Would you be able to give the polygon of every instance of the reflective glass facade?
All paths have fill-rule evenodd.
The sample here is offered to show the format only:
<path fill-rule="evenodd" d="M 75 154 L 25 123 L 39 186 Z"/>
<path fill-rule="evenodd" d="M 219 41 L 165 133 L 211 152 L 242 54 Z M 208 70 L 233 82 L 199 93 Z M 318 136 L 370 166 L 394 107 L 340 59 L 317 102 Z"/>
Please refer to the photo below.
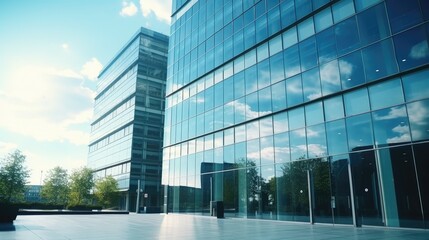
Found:
<path fill-rule="evenodd" d="M 163 125 L 165 102 L 165 88 L 167 64 L 168 37 L 142 27 L 107 66 L 103 70 L 98 78 L 94 109 L 94 119 L 91 125 L 91 138 L 89 148 L 88 166 L 95 171 L 95 175 L 100 178 L 110 175 L 117 178 L 121 192 L 120 209 L 135 210 L 136 206 L 138 180 L 141 180 L 141 191 L 146 194 L 142 196 L 140 206 L 158 207 L 162 205 L 162 192 L 161 179 Z"/>
<path fill-rule="evenodd" d="M 397 227 L 429 228 L 429 163 L 427 155 L 429 144 L 429 3 L 424 0 L 397 1 L 393 0 L 339 0 L 193 0 L 179 4 L 176 0 L 172 20 L 168 65 L 162 182 L 165 187 L 164 211 L 210 215 L 210 201 L 224 201 L 225 216 L 320 223 L 366 225 Z"/>

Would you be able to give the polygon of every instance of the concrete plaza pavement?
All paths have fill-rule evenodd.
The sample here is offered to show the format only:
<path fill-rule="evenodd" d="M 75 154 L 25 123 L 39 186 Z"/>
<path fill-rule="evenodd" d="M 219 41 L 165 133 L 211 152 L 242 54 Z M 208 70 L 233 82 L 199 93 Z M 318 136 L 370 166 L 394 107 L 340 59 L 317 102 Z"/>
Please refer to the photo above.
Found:
<path fill-rule="evenodd" d="M 367 240 L 374 239 L 386 239 L 393 240 L 414 239 L 418 240 L 429 239 L 429 230 L 379 228 L 369 227 L 355 228 L 351 226 L 338 226 L 315 224 L 260 220 L 240 219 L 235 218 L 217 219 L 212 217 L 177 214 L 131 214 L 127 215 L 44 215 L 18 216 L 13 225 L 0 224 L 0 240 L 36 240 L 40 239 L 47 240 L 53 239 L 57 240 L 84 239 L 88 240 L 159 239 L 201 239 L 205 240 L 216 239 L 232 239 L 236 240 L 247 239 L 304 239 L 363 239 Z"/>

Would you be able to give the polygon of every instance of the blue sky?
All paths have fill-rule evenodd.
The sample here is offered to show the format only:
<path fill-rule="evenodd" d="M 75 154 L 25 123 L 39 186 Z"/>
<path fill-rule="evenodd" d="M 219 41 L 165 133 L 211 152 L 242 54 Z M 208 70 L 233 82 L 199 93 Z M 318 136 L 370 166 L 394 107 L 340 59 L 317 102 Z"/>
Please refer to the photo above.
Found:
<path fill-rule="evenodd" d="M 171 9 L 171 0 L 136 0 L 132 1 L 112 0 L 13 0 L 0 2 L 0 155 L 0 159 L 15 149 L 20 149 L 27 157 L 27 166 L 31 171 L 30 183 L 37 185 L 49 169 L 60 166 L 71 171 L 86 164 L 95 85 L 96 78 L 102 67 L 106 65 L 141 26 L 169 35 L 169 20 Z"/>

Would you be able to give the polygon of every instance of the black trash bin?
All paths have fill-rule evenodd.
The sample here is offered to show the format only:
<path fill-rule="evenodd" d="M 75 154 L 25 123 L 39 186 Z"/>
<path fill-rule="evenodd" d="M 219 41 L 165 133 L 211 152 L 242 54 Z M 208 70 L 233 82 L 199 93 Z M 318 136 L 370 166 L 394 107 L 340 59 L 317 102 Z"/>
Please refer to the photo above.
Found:
<path fill-rule="evenodd" d="M 223 201 L 212 201 L 210 202 L 211 206 L 211 215 L 216 217 L 219 218 L 224 218 L 224 208 Z"/>

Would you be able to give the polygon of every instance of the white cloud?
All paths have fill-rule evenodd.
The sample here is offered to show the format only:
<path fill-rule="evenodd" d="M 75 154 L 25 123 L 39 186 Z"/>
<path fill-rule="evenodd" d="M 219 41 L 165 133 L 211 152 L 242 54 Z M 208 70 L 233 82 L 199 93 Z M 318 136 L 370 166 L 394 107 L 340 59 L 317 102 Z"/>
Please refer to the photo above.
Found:
<path fill-rule="evenodd" d="M 377 120 L 388 120 L 395 119 L 408 116 L 407 115 L 405 109 L 405 107 L 402 106 L 398 107 L 394 107 L 390 108 L 388 114 L 383 116 L 381 116 L 378 114 L 374 114 L 374 119 Z"/>
<path fill-rule="evenodd" d="M 89 138 L 89 123 L 92 113 L 93 97 L 94 93 L 92 90 L 82 86 L 84 79 L 81 75 L 69 69 L 58 69 L 53 67 L 29 65 L 18 69 L 5 81 L 3 94 L 0 97 L 0 108 L 2 111 L 2 116 L 0 119 L 0 129 L 6 129 L 10 132 L 30 137 L 38 141 L 57 141 L 62 142 L 66 141 L 76 145 L 87 145 Z"/>
<path fill-rule="evenodd" d="M 124 1 L 122 4 L 122 8 L 120 12 L 120 15 L 123 16 L 133 16 L 138 12 L 138 8 L 136 6 L 133 2 L 128 2 Z"/>
<path fill-rule="evenodd" d="M 166 23 L 170 24 L 171 10 L 171 4 L 172 6 L 171 0 L 159 0 L 155 1 L 151 0 L 140 0 L 140 6 L 144 17 L 148 17 L 152 12 L 156 17 L 157 19 Z"/>
<path fill-rule="evenodd" d="M 80 73 L 84 76 L 93 81 L 97 80 L 97 78 L 103 67 L 101 63 L 96 59 L 98 58 L 93 57 L 93 58 L 86 62 L 83 66 Z"/>

